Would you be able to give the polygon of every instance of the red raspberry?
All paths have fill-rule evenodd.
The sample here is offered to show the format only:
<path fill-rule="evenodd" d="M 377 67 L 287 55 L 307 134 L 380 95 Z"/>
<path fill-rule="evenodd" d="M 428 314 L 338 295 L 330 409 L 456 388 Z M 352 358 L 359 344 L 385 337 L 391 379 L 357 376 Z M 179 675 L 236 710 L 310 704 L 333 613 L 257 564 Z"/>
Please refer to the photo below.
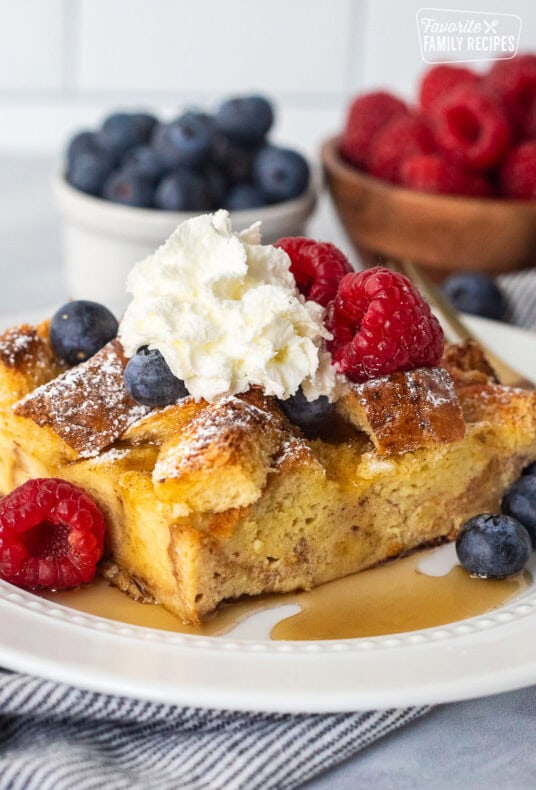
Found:
<path fill-rule="evenodd" d="M 437 107 L 434 122 L 435 137 L 438 144 L 448 156 L 466 166 L 477 170 L 489 168 L 501 159 L 510 143 L 511 135 L 510 129 L 506 116 L 495 100 L 481 91 L 471 87 L 463 86 L 450 92 Z"/>
<path fill-rule="evenodd" d="M 407 115 L 397 117 L 389 123 L 372 144 L 369 161 L 369 171 L 377 177 L 395 183 L 400 183 L 400 170 L 402 162 L 411 156 L 433 153 L 435 146 L 432 134 L 426 123 L 416 116 Z"/>
<path fill-rule="evenodd" d="M 316 302 L 326 307 L 335 297 L 339 282 L 346 273 L 354 271 L 351 264 L 343 253 L 333 244 L 326 242 L 319 242 L 303 237 L 285 237 L 276 242 L 274 246 L 281 248 L 287 253 L 291 261 L 290 269 L 295 278 L 298 289 L 305 298 Z"/>
<path fill-rule="evenodd" d="M 480 197 L 491 196 L 492 192 L 491 184 L 480 174 L 466 169 L 455 163 L 448 161 L 438 154 L 430 154 L 411 157 L 403 162 L 401 169 L 401 183 L 410 188 L 425 192 L 461 195 L 482 196 Z"/>
<path fill-rule="evenodd" d="M 473 197 L 488 198 L 496 195 L 497 190 L 493 180 L 489 178 L 489 174 L 485 174 L 478 172 L 465 169 L 464 172 L 464 179 L 463 188 L 460 194 Z"/>
<path fill-rule="evenodd" d="M 501 185 L 503 194 L 515 199 L 536 200 L 536 140 L 523 143 L 511 150 L 501 167 L 500 174 Z"/>
<path fill-rule="evenodd" d="M 97 563 L 103 552 L 105 525 L 103 515 L 91 498 L 81 489 L 62 479 L 31 479 L 0 500 L 0 578 L 27 589 L 69 589 L 90 581 L 94 577 Z"/>
<path fill-rule="evenodd" d="M 330 310 L 328 326 L 334 337 L 329 345 L 336 367 L 353 381 L 360 382 L 396 372 L 437 365 L 442 357 L 444 338 L 441 326 L 420 294 L 406 276 L 381 267 L 346 275 L 340 283 L 337 296 Z"/>
<path fill-rule="evenodd" d="M 507 116 L 514 123 L 519 134 L 525 137 L 536 137 L 536 54 L 525 54 L 511 60 L 497 61 L 484 79 L 484 83 L 488 90 L 496 95 L 501 101 Z"/>
<path fill-rule="evenodd" d="M 425 115 L 433 116 L 436 105 L 443 100 L 449 92 L 460 85 L 478 84 L 481 78 L 475 73 L 467 68 L 444 64 L 440 64 L 429 69 L 424 76 L 420 84 L 419 97 L 420 108 Z"/>
<path fill-rule="evenodd" d="M 395 116 L 408 113 L 406 105 L 400 100 L 386 92 L 373 92 L 356 98 L 351 105 L 348 114 L 345 128 L 340 145 L 341 154 L 348 162 L 362 168 L 367 168 L 371 143 L 378 132 L 390 122 Z"/>

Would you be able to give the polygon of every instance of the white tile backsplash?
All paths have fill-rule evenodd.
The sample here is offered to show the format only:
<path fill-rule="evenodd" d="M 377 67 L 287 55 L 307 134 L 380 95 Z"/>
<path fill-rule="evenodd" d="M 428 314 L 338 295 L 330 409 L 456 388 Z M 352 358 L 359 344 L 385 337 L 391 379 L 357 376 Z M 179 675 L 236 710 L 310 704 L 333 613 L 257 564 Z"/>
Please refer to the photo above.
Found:
<path fill-rule="evenodd" d="M 108 110 L 118 107 L 148 107 L 171 116 L 185 105 L 212 105 L 228 93 L 255 90 L 269 93 L 277 103 L 276 139 L 302 147 L 312 154 L 324 137 L 340 128 L 348 96 L 364 89 L 383 85 L 407 97 L 415 96 L 417 79 L 426 67 L 420 58 L 415 12 L 426 3 L 419 0 L 191 0 L 0 0 L 0 150 L 57 152 L 72 130 L 97 123 Z M 516 13 L 522 18 L 521 48 L 536 50 L 536 0 L 442 0 L 441 7 Z"/>
<path fill-rule="evenodd" d="M 134 92 L 138 90 L 208 92 L 255 90 L 307 94 L 340 92 L 346 86 L 349 33 L 348 27 L 351 0 L 332 0 L 328 2 L 305 0 L 271 0 L 267 2 L 240 0 L 180 2 L 173 0 L 80 0 L 80 89 L 92 91 L 106 89 Z"/>
<path fill-rule="evenodd" d="M 0 107 L 0 152 L 10 150 L 31 153 L 58 153 L 58 158 L 66 140 L 76 131 L 97 126 L 110 108 L 110 104 L 103 98 L 89 102 L 77 102 L 73 104 L 65 101 L 28 103 L 4 102 Z M 275 141 L 285 145 L 298 147 L 311 157 L 315 155 L 322 140 L 337 130 L 343 116 L 344 100 L 326 106 L 296 107 L 275 96 L 278 112 L 272 136 Z M 174 103 L 166 103 L 150 101 L 135 105 L 141 109 L 147 109 L 164 118 L 170 118 L 177 114 L 177 108 L 182 105 L 180 100 Z"/>
<path fill-rule="evenodd" d="M 63 82 L 64 0 L 0 0 L 0 90 L 19 91 L 51 91 L 61 89 Z"/>
<path fill-rule="evenodd" d="M 405 0 L 401 3 L 390 0 L 369 0 L 367 7 L 366 36 L 364 42 L 364 55 L 358 71 L 353 74 L 354 84 L 364 84 L 371 88 L 378 87 L 387 87 L 408 99 L 415 98 L 419 79 L 429 66 L 421 60 L 416 17 L 420 8 L 465 9 L 495 13 L 507 13 L 518 14 L 522 20 L 520 50 L 536 50 L 536 2 L 532 0 L 469 0 L 442 0 L 438 3 L 424 0 Z M 479 70 L 485 68 L 488 64 L 480 63 L 471 65 Z"/>

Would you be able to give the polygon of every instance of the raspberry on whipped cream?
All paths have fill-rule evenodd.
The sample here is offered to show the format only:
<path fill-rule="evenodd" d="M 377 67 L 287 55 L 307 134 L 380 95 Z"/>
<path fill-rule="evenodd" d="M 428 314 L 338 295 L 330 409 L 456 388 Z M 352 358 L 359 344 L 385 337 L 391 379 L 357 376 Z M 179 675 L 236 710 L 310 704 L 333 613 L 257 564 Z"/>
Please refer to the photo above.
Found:
<path fill-rule="evenodd" d="M 334 400 L 338 379 L 329 354 L 324 348 L 324 341 L 332 338 L 323 323 L 324 308 L 300 296 L 290 269 L 290 259 L 284 250 L 261 244 L 260 222 L 239 234 L 233 233 L 228 212 L 221 210 L 212 215 L 204 215 L 185 221 L 156 252 L 135 266 L 129 276 L 127 286 L 133 297 L 120 326 L 119 335 L 127 356 L 133 356 L 140 347 L 156 348 L 161 352 L 174 375 L 183 380 L 191 395 L 208 401 L 243 392 L 253 385 L 259 385 L 266 394 L 286 400 L 301 387 L 310 400 L 324 395 Z"/>

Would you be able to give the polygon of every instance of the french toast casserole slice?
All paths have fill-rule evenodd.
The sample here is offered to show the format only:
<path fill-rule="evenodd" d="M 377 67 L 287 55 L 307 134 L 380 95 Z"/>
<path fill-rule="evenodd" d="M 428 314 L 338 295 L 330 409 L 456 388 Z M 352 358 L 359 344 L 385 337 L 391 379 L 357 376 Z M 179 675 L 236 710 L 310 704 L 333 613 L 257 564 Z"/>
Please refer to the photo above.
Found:
<path fill-rule="evenodd" d="M 131 400 L 123 384 L 124 354 L 116 339 L 87 361 L 66 372 L 53 357 L 46 323 L 38 327 L 22 326 L 0 337 L 0 488 L 4 494 L 31 477 L 61 477 L 84 488 L 102 508 L 108 524 L 108 554 L 121 587 L 132 583 L 188 623 L 196 623 L 214 611 L 221 601 L 247 595 L 305 589 L 364 569 L 424 545 L 454 538 L 463 521 L 480 512 L 497 510 L 504 490 L 536 456 L 536 394 L 500 386 L 475 343 L 447 347 L 442 367 L 396 374 L 351 387 L 340 401 L 328 435 L 308 438 L 287 420 L 275 402 L 256 389 L 209 404 L 188 397 L 174 405 L 150 411 Z"/>

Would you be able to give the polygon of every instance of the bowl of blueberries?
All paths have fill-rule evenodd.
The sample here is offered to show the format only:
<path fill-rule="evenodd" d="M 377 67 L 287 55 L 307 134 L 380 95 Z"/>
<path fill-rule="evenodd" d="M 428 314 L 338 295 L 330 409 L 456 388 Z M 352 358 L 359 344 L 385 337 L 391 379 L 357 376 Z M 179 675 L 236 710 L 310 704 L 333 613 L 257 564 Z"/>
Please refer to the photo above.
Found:
<path fill-rule="evenodd" d="M 133 264 L 149 255 L 171 234 L 178 224 L 189 217 L 223 208 L 231 212 L 233 228 L 239 231 L 261 219 L 264 241 L 270 243 L 283 236 L 303 234 L 306 222 L 314 209 L 316 191 L 309 164 L 300 152 L 271 143 L 268 138 L 274 119 L 273 103 L 261 96 L 241 96 L 227 99 L 211 114 L 198 110 L 190 110 L 171 120 L 160 120 L 146 112 L 116 112 L 108 116 L 97 130 L 79 132 L 68 142 L 63 169 L 56 180 L 55 191 L 62 218 L 68 286 L 71 298 L 82 296 L 122 308 L 126 305 L 125 278 Z"/>

